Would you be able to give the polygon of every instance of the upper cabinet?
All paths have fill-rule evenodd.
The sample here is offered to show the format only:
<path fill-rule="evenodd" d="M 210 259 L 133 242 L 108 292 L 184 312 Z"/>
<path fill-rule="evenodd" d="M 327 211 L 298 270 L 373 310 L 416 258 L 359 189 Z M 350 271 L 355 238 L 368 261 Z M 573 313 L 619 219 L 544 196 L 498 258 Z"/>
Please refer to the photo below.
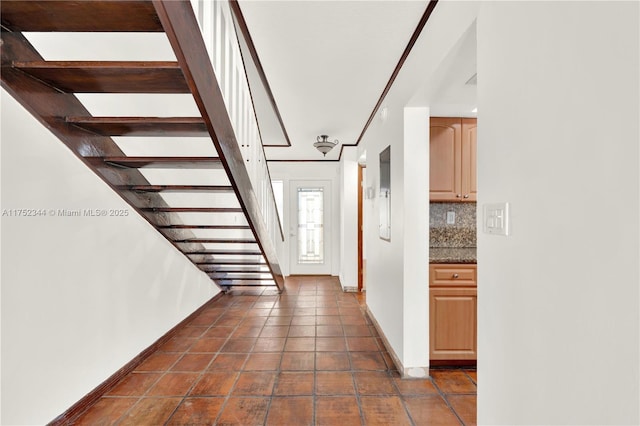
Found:
<path fill-rule="evenodd" d="M 476 158 L 477 118 L 449 118 L 431 117 L 430 122 L 430 201 L 476 201 Z"/>

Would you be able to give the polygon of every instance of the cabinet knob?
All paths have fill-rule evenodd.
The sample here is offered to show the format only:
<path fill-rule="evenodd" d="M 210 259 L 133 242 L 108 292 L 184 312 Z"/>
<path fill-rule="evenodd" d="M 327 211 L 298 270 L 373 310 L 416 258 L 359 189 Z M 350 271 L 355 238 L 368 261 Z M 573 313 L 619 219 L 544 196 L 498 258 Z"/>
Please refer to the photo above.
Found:
<path fill-rule="evenodd" d="M 454 280 L 455 279 L 459 278 L 459 274 L 455 273 L 453 275 Z"/>
<path fill-rule="evenodd" d="M 456 194 L 456 198 L 461 198 L 461 194 Z"/>
<path fill-rule="evenodd" d="M 463 198 L 468 199 L 469 197 L 469 196 L 467 193 L 466 196 L 465 194 Z"/>

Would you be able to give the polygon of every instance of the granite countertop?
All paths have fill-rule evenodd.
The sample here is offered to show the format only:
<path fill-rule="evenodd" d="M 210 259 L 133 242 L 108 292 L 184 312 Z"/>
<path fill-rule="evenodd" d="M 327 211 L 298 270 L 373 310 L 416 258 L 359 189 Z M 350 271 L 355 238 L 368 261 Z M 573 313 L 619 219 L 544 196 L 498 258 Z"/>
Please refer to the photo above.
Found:
<path fill-rule="evenodd" d="M 436 248 L 430 248 L 429 251 L 430 263 L 468 263 L 473 264 L 477 263 L 476 251 L 476 247 L 438 247 Z"/>

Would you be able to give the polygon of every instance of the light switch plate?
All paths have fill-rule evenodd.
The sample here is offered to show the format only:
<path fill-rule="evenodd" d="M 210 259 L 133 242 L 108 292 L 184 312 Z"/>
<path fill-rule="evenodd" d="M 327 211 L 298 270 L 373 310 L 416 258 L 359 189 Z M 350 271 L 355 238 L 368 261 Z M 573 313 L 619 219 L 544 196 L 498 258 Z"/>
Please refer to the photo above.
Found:
<path fill-rule="evenodd" d="M 484 232 L 488 234 L 507 236 L 509 235 L 509 203 L 505 202 L 504 203 L 484 204 L 483 227 Z"/>
<path fill-rule="evenodd" d="M 448 211 L 446 214 L 446 223 L 450 225 L 456 224 L 455 223 L 455 211 Z"/>

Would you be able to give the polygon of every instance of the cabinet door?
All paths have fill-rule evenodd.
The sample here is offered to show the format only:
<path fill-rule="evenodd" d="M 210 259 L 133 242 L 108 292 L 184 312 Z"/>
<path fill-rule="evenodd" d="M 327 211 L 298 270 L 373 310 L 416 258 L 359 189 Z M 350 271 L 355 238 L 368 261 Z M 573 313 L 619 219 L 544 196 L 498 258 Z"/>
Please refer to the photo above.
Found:
<path fill-rule="evenodd" d="M 476 147 L 477 135 L 477 119 L 473 118 L 466 118 L 462 120 L 462 163 L 461 167 L 462 175 L 462 185 L 463 201 L 476 201 L 477 197 L 477 184 L 476 177 L 477 151 Z"/>
<path fill-rule="evenodd" d="M 442 118 L 432 117 L 430 120 L 430 201 L 445 201 L 460 200 L 462 192 L 461 183 L 461 160 L 462 156 L 461 147 L 461 120 L 458 118 Z"/>
<path fill-rule="evenodd" d="M 477 292 L 475 288 L 430 288 L 430 360 L 477 360 L 477 338 L 476 334 L 477 324 L 476 318 L 477 298 Z"/>

